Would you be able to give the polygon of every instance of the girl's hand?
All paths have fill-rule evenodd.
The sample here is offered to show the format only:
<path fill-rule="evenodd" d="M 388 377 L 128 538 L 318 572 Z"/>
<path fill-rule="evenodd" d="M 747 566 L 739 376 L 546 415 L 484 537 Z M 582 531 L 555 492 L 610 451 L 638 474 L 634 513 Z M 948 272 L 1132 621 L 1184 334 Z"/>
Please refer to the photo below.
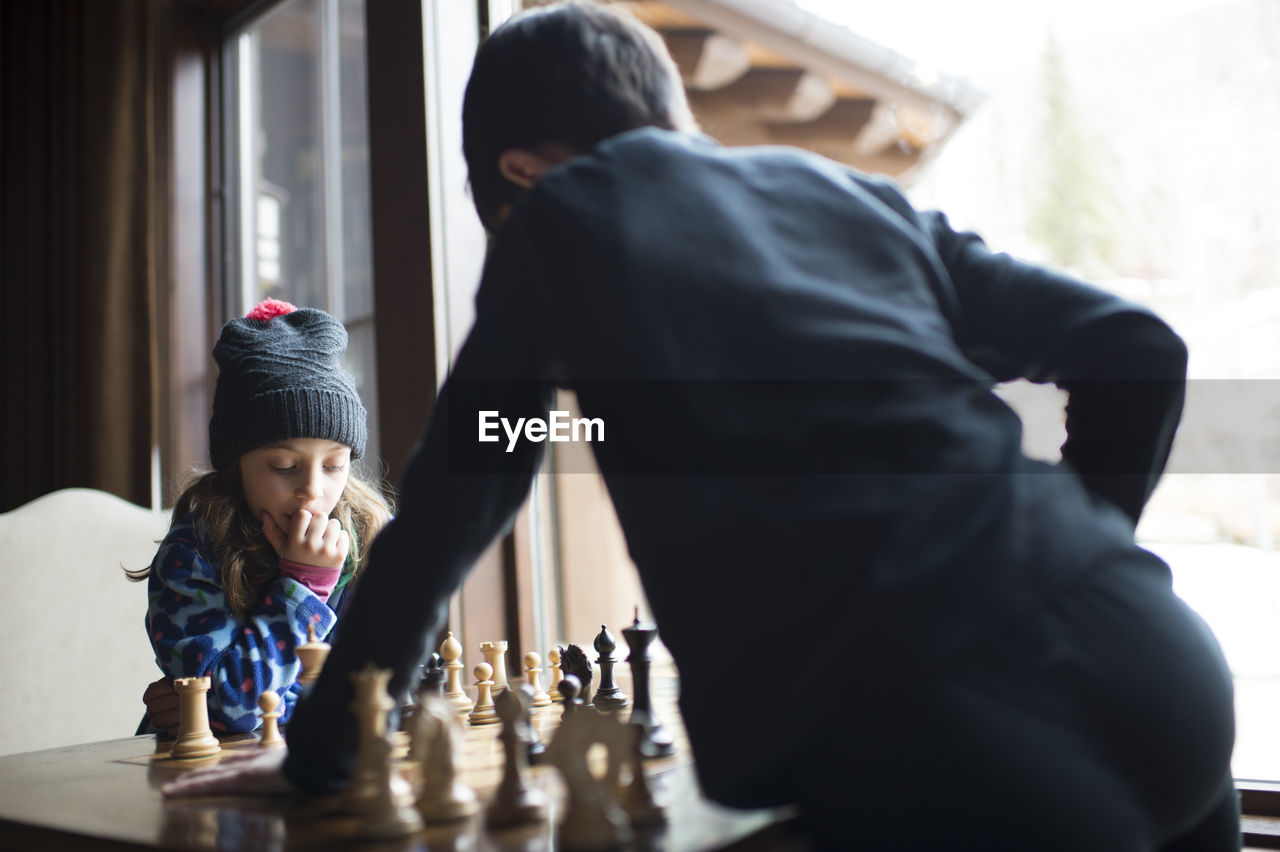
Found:
<path fill-rule="evenodd" d="M 153 726 L 159 731 L 175 731 L 179 724 L 179 699 L 171 681 L 165 676 L 148 685 L 144 691 L 143 698 L 148 716 Z"/>
<path fill-rule="evenodd" d="M 315 514 L 300 508 L 292 517 L 287 531 L 281 530 L 268 512 L 262 512 L 262 522 L 264 534 L 281 559 L 304 565 L 323 568 L 340 569 L 346 561 L 350 545 L 349 536 L 338 521 L 319 514 Z"/>

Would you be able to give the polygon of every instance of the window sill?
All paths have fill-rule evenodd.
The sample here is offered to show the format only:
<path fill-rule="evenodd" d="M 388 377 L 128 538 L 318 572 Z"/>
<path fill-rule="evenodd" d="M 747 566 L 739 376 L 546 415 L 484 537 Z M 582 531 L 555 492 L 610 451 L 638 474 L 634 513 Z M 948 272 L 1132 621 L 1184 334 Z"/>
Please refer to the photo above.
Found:
<path fill-rule="evenodd" d="M 1280 849 L 1280 783 L 1256 781 L 1237 781 L 1237 787 L 1241 797 L 1242 823 L 1243 841 L 1246 848 L 1257 849 Z"/>

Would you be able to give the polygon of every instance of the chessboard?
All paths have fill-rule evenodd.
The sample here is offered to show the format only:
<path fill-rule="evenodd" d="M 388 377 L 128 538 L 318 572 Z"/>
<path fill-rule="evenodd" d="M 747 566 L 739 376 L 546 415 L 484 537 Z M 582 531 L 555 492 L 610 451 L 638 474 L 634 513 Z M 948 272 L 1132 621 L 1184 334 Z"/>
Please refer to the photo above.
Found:
<path fill-rule="evenodd" d="M 155 736 L 138 736 L 136 753 L 117 758 L 118 762 L 147 766 L 157 773 L 172 773 L 173 777 L 201 768 L 212 766 L 229 757 L 259 750 L 261 738 L 256 734 L 218 735 L 221 751 L 211 756 L 180 759 L 172 755 L 175 739 Z M 460 771 L 465 782 L 474 789 L 482 800 L 490 798 L 501 780 L 505 761 L 500 735 L 501 725 L 472 725 L 460 714 L 459 727 L 462 733 Z M 670 756 L 650 758 L 645 761 L 646 774 L 658 779 L 677 768 L 691 763 L 691 754 L 677 708 L 678 682 L 672 670 L 656 672 L 650 684 L 655 712 L 672 736 L 673 752 Z M 564 714 L 563 704 L 554 703 L 530 710 L 530 723 L 536 738 L 544 744 L 552 740 Z M 407 775 L 412 768 L 409 758 L 409 734 L 399 729 L 391 734 L 398 770 Z M 550 765 L 541 761 L 530 766 L 531 775 L 542 780 L 559 796 L 561 783 Z M 591 754 L 593 770 L 602 770 L 605 760 L 603 753 Z M 620 674 L 617 679 L 621 689 L 631 691 L 630 677 Z"/>
<path fill-rule="evenodd" d="M 678 678 L 670 667 L 645 668 L 639 696 L 630 670 L 611 671 L 609 642 L 597 637 L 596 670 L 578 668 L 587 656 L 580 646 L 559 646 L 547 655 L 548 677 L 543 676 L 538 655 L 525 654 L 523 675 L 504 661 L 505 642 L 483 643 L 484 658 L 464 684 L 458 643 L 448 641 L 432 659 L 412 707 L 397 708 L 385 691 L 387 673 L 368 670 L 354 678 L 361 745 L 348 789 L 340 796 L 227 796 L 166 800 L 163 785 L 232 756 L 270 748 L 277 704 L 264 694 L 260 733 L 216 737 L 208 729 L 202 679 L 189 679 L 178 692 L 189 701 L 178 740 L 142 736 L 28 754 L 0 756 L 0 848 L 265 849 L 375 848 L 381 852 L 430 848 L 497 850 L 609 848 L 714 849 L 803 848 L 791 809 L 731 810 L 707 801 L 701 794 L 677 706 Z M 308 678 L 323 661 L 318 652 Z"/>
<path fill-rule="evenodd" d="M 488 826 L 485 812 L 496 796 L 505 761 L 498 725 L 464 725 L 458 777 L 474 789 L 482 809 L 462 820 L 429 824 L 407 836 L 372 842 L 361 837 L 358 818 L 335 811 L 328 800 L 302 796 L 263 798 L 244 796 L 167 800 L 161 794 L 162 785 L 198 768 L 259 747 L 257 735 L 222 736 L 218 756 L 181 761 L 171 757 L 169 744 L 148 735 L 23 754 L 0 756 L 0 848 L 103 849 L 374 849 L 384 852 L 428 849 L 518 850 L 566 848 L 559 842 L 558 827 L 564 816 L 565 788 L 555 767 L 540 763 L 529 770 L 529 785 L 545 793 L 548 804 L 545 816 L 534 822 L 500 828 Z M 638 831 L 624 848 L 686 850 L 797 847 L 793 813 L 786 809 L 739 811 L 718 806 L 701 796 L 675 704 L 677 685 L 674 677 L 654 676 L 654 707 L 674 736 L 675 754 L 645 761 L 644 773 L 666 811 L 666 823 Z M 535 709 L 532 720 L 548 743 L 560 727 L 562 706 Z M 397 758 L 402 769 L 411 766 L 407 758 Z"/>

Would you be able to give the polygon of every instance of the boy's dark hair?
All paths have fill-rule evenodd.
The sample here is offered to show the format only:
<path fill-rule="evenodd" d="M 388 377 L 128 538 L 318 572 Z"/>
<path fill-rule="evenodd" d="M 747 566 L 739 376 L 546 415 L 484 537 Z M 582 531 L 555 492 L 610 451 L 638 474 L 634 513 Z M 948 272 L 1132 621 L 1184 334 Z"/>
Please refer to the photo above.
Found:
<path fill-rule="evenodd" d="M 690 125 L 679 74 L 658 34 L 627 14 L 587 3 L 572 2 L 535 8 L 516 16 L 496 29 L 478 50 L 463 102 L 463 145 L 473 200 L 480 218 L 489 229 L 495 230 L 500 207 L 514 202 L 522 189 L 500 174 L 498 155 L 510 148 L 532 149 L 543 143 L 558 142 L 577 152 L 589 151 L 604 138 L 649 125 L 670 129 Z"/>

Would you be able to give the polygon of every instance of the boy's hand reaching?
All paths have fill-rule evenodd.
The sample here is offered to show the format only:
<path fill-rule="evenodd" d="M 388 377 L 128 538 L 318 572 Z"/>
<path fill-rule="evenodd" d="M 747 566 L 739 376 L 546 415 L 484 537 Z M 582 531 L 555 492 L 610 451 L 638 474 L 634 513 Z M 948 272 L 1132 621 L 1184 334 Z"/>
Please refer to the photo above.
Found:
<path fill-rule="evenodd" d="M 323 599 L 327 600 L 339 577 L 350 548 L 350 537 L 337 520 L 300 508 L 292 517 L 287 531 L 280 528 L 268 512 L 263 511 L 261 516 L 264 534 L 280 558 L 281 573 L 304 584 Z"/>

